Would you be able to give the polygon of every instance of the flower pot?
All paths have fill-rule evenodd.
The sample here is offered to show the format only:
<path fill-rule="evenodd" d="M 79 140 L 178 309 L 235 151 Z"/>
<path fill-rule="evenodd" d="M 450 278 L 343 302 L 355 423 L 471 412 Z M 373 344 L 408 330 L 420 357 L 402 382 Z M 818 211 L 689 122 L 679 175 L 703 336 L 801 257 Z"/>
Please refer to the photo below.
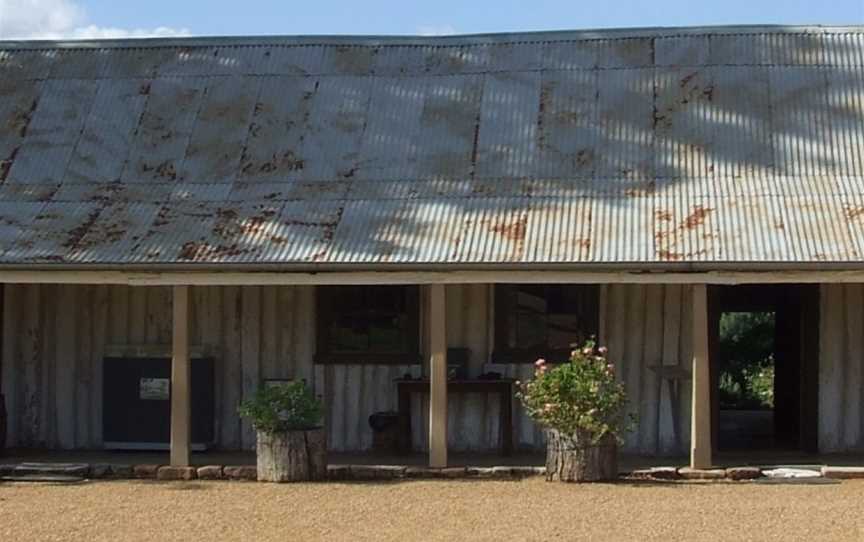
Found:
<path fill-rule="evenodd" d="M 308 429 L 272 433 L 257 431 L 257 477 L 258 481 L 283 482 L 312 481 L 326 479 L 327 470 L 327 453 L 326 434 L 323 428 Z"/>
<path fill-rule="evenodd" d="M 618 475 L 617 456 L 617 443 L 612 435 L 606 435 L 595 444 L 588 434 L 565 435 L 550 429 L 547 433 L 547 446 L 546 475 L 548 481 L 558 480 L 564 482 L 589 482 L 610 481 L 616 479 Z"/>

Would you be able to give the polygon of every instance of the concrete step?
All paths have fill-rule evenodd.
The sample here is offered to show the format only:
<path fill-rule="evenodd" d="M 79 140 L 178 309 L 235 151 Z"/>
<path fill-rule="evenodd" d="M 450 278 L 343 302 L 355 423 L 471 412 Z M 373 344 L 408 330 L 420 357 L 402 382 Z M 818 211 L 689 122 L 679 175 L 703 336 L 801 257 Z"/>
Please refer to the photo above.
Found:
<path fill-rule="evenodd" d="M 32 482 L 55 483 L 78 483 L 86 481 L 84 477 L 67 475 L 33 474 L 13 474 L 0 477 L 0 480 L 7 482 Z"/>
<path fill-rule="evenodd" d="M 22 463 L 0 465 L 0 479 L 12 481 L 33 481 L 60 482 L 81 481 L 89 476 L 90 468 L 89 464 L 75 463 L 45 463 L 26 462 Z"/>

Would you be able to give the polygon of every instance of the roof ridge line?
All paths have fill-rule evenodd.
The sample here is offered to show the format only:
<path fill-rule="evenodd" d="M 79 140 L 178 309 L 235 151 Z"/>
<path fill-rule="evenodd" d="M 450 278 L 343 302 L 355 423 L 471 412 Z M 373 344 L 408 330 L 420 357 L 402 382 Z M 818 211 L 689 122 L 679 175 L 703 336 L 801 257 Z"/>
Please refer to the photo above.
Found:
<path fill-rule="evenodd" d="M 69 48 L 73 49 L 186 47 L 227 46 L 275 46 L 280 45 L 303 46 L 408 46 L 413 45 L 444 46 L 453 44 L 462 45 L 480 45 L 554 41 L 652 38 L 670 38 L 707 35 L 797 34 L 864 33 L 864 24 L 852 25 L 818 25 L 723 25 L 668 27 L 631 27 L 553 30 L 491 33 L 479 33 L 437 36 L 399 35 L 289 35 L 203 36 L 76 40 L 0 40 L 0 49 L 48 49 Z"/>

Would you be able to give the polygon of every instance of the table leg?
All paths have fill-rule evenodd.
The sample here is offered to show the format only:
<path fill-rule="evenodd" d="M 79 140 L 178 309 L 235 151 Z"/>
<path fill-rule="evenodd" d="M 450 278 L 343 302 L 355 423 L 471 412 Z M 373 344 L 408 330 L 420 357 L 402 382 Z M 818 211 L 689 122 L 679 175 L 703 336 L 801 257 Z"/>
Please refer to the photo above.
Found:
<path fill-rule="evenodd" d="M 502 455 L 507 456 L 512 455 L 513 443 L 512 401 L 512 387 L 508 386 L 502 394 L 501 403 L 501 443 Z"/>
<path fill-rule="evenodd" d="M 400 429 L 399 440 L 399 452 L 407 454 L 411 452 L 412 435 L 411 420 L 411 399 L 410 392 L 403 389 L 399 389 L 398 394 L 398 405 Z"/>

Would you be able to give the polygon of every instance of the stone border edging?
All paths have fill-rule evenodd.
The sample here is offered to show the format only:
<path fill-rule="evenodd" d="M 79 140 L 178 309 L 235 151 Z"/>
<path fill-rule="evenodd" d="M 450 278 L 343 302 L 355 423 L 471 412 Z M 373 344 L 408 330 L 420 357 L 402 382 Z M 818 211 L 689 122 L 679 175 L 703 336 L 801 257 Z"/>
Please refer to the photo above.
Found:
<path fill-rule="evenodd" d="M 19 463 L 15 464 L 0 464 L 0 477 L 7 479 L 29 476 L 75 475 L 85 479 L 137 479 L 167 481 L 215 480 L 257 481 L 257 468 L 253 465 L 209 465 L 194 467 L 179 467 L 155 464 L 57 463 Z M 329 481 L 356 481 L 414 479 L 487 479 L 510 480 L 536 476 L 545 476 L 545 467 L 526 466 L 464 467 L 436 468 L 421 466 L 379 465 L 359 465 L 329 465 L 327 471 Z M 636 470 L 621 475 L 622 480 L 659 481 L 736 481 L 753 480 L 765 477 L 767 469 L 749 466 L 709 469 L 692 469 L 688 467 L 657 467 Z M 864 467 L 823 466 L 817 476 L 836 479 L 864 479 Z"/>

